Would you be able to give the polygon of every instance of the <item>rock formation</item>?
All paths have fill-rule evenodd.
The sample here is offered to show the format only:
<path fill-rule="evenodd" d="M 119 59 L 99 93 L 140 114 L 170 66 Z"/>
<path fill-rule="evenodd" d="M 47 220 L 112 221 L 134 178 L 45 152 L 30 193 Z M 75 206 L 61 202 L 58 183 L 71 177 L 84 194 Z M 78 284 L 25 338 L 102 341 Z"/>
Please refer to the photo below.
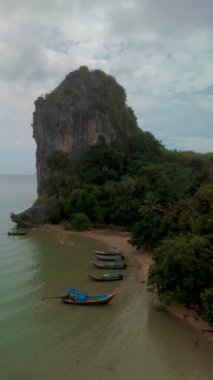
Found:
<path fill-rule="evenodd" d="M 44 182 L 48 175 L 48 159 L 54 151 L 59 150 L 67 153 L 72 160 L 77 160 L 85 149 L 89 146 L 97 143 L 100 136 L 104 138 L 107 144 L 116 139 L 121 140 L 138 131 L 137 121 L 131 108 L 126 105 L 126 97 L 125 90 L 118 84 L 114 78 L 99 70 L 90 71 L 87 67 L 83 66 L 78 69 L 68 74 L 59 86 L 50 93 L 38 98 L 35 102 L 35 110 L 33 114 L 33 136 L 37 144 L 36 157 L 38 197 L 45 196 L 45 189 Z M 50 212 L 46 210 L 41 212 L 34 206 L 23 213 L 16 215 L 12 214 L 12 220 L 20 225 L 27 225 L 27 226 L 48 221 Z"/>
<path fill-rule="evenodd" d="M 11 220 L 19 226 L 22 227 L 30 227 L 37 226 L 37 225 L 49 222 L 52 212 L 52 206 L 48 204 L 46 204 L 36 205 L 36 204 L 31 207 L 23 212 L 19 214 L 17 214 L 11 213 Z"/>
<path fill-rule="evenodd" d="M 87 67 L 83 66 L 78 70 L 71 72 L 59 86 L 49 94 L 44 97 L 39 97 L 35 103 L 35 111 L 33 115 L 33 136 L 37 145 L 36 157 L 38 196 L 45 194 L 45 190 L 42 186 L 43 179 L 47 178 L 48 170 L 48 165 L 47 161 L 52 152 L 56 150 L 61 150 L 69 154 L 72 159 L 78 158 L 82 151 L 89 146 L 95 144 L 100 136 L 104 137 L 106 142 L 109 143 L 116 138 L 120 139 L 123 134 L 133 133 L 137 126 L 136 120 L 132 110 L 126 106 L 126 95 L 124 89 L 110 76 L 99 70 L 89 71 Z"/>

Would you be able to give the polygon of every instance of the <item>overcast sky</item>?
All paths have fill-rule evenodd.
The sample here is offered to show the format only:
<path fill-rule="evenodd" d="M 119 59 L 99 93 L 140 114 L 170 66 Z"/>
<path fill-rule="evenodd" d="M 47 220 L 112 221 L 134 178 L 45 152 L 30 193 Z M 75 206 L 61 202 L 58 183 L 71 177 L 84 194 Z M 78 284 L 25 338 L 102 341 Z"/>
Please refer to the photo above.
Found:
<path fill-rule="evenodd" d="M 0 5 L 0 174 L 26 174 L 35 173 L 35 144 L 33 139 L 31 126 L 35 100 L 39 95 L 47 93 L 56 87 L 68 73 L 82 65 L 86 65 L 91 69 L 101 69 L 114 76 L 126 91 L 129 105 L 134 109 L 139 125 L 143 130 L 152 132 L 168 149 L 193 150 L 199 152 L 213 151 L 213 0 L 18 0 L 1 0 Z"/>

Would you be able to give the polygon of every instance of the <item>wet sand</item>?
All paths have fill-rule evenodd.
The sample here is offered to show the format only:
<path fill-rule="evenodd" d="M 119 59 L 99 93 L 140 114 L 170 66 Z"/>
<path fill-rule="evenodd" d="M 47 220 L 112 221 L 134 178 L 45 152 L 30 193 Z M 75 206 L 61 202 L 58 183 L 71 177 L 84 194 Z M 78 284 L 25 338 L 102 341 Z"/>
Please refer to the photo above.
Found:
<path fill-rule="evenodd" d="M 128 240 L 131 238 L 128 232 L 122 232 L 116 229 L 94 229 L 87 231 L 79 232 L 77 231 L 65 230 L 63 226 L 59 225 L 45 225 L 40 228 L 44 231 L 48 233 L 54 233 L 61 244 L 65 244 L 70 235 L 76 235 L 90 238 L 104 242 L 109 248 L 113 245 L 118 247 L 129 259 L 136 263 L 138 268 L 139 274 L 139 281 L 146 286 L 148 277 L 149 268 L 152 263 L 152 252 L 147 250 L 137 250 L 129 244 Z M 203 320 L 194 310 L 190 310 L 186 309 L 183 305 L 177 304 L 173 304 L 168 306 L 167 305 L 167 310 L 173 315 L 177 318 L 186 320 L 188 323 L 196 329 L 198 334 L 204 336 L 209 343 L 213 343 L 213 333 L 208 332 L 204 332 L 201 330 L 207 330 L 211 329 L 208 323 Z"/>

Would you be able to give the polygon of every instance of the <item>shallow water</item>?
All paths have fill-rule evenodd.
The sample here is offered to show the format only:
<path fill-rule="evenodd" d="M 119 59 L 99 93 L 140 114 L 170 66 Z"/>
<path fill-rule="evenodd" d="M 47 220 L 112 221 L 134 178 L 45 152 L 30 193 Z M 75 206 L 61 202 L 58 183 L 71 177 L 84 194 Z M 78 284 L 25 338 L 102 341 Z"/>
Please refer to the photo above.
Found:
<path fill-rule="evenodd" d="M 119 283 L 102 283 L 92 282 L 86 274 L 91 270 L 89 262 L 93 256 L 92 250 L 105 248 L 103 243 L 79 237 L 71 237 L 65 242 L 58 242 L 54 234 L 31 230 L 27 236 L 8 236 L 7 232 L 12 226 L 9 217 L 10 211 L 18 212 L 30 206 L 35 198 L 36 178 L 28 176 L 16 177 L 0 176 L 0 352 L 0 378 L 4 380 L 35 379 L 48 380 L 69 379 L 88 380 L 92 379 L 113 380 L 141 379 L 146 380 L 211 380 L 213 371 L 213 351 L 211 346 L 197 336 L 195 331 L 186 322 L 176 319 L 167 313 L 157 311 L 153 297 L 138 280 L 138 276 L 135 266 L 122 272 L 129 275 L 120 285 L 120 295 L 107 305 L 86 307 L 63 305 L 59 299 L 42 299 L 46 297 L 63 295 L 68 287 L 74 287 L 93 292 L 109 292 Z"/>

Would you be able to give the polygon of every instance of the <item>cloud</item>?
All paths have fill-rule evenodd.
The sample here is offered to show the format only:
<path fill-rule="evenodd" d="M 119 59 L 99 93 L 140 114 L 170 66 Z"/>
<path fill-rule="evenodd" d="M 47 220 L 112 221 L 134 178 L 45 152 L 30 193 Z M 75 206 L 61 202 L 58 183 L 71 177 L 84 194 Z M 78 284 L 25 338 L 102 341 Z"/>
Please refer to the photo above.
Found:
<path fill-rule="evenodd" d="M 189 31 L 189 32 L 193 29 L 207 28 L 211 29 L 212 27 L 213 4 L 211 0 L 203 0 L 202 2 L 199 0 L 160 0 L 137 0 L 133 1 L 128 1 L 124 2 L 129 6 L 121 6 L 121 2 L 117 2 L 117 12 L 113 7 L 110 15 L 111 25 L 118 34 L 130 34 L 137 37 L 137 32 L 139 33 L 144 30 L 147 31 L 155 31 L 158 35 L 160 34 L 168 36 L 168 34 L 177 34 L 182 35 Z"/>
<path fill-rule="evenodd" d="M 114 76 L 126 89 L 129 104 L 134 109 L 141 127 L 153 133 L 170 147 L 181 147 L 185 149 L 199 149 L 199 138 L 204 150 L 210 148 L 206 142 L 211 134 L 213 114 L 212 99 L 213 90 L 212 51 L 213 28 L 212 24 L 213 8 L 213 0 L 160 0 L 133 0 L 113 1 L 94 0 L 90 2 L 86 0 L 22 0 L 18 2 L 13 0 L 1 0 L 0 5 L 0 83 L 1 89 L 0 98 L 0 150 L 7 144 L 11 149 L 11 154 L 19 149 L 32 155 L 32 161 L 35 160 L 35 145 L 32 137 L 31 122 L 35 99 L 42 94 L 49 92 L 59 84 L 69 72 L 82 65 L 87 65 L 90 69 L 99 68 Z M 16 145 L 19 140 L 22 147 Z M 182 137 L 184 143 L 180 143 Z"/>

